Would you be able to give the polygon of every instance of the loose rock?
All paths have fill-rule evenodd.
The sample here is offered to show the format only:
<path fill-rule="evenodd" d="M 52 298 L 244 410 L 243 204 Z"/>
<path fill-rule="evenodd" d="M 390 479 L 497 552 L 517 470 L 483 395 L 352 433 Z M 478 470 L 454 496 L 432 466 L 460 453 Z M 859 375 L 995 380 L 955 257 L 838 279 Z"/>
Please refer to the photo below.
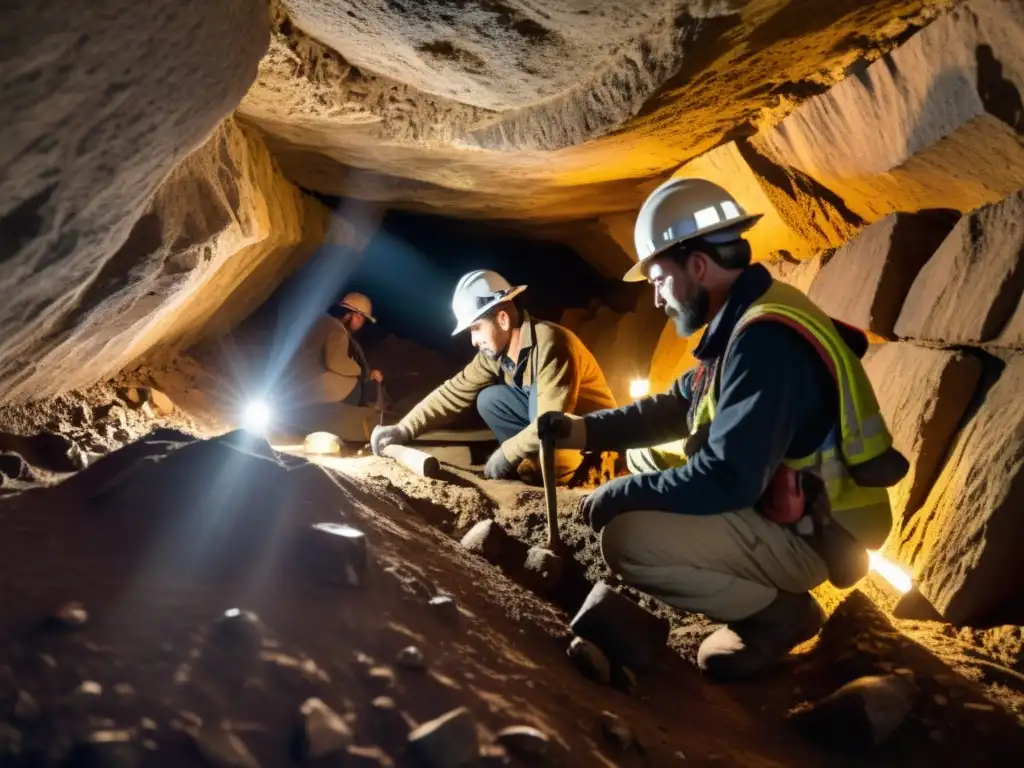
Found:
<path fill-rule="evenodd" d="M 336 712 L 318 698 L 309 698 L 300 707 L 301 722 L 297 735 L 297 753 L 302 760 L 315 760 L 329 754 L 345 750 L 352 742 L 352 733 L 346 721 Z"/>
<path fill-rule="evenodd" d="M 409 669 L 423 669 L 426 667 L 424 653 L 416 646 L 407 646 L 398 652 L 396 659 L 396 663 L 401 667 Z"/>
<path fill-rule="evenodd" d="M 622 719 L 618 716 L 608 711 L 604 711 L 601 715 L 601 729 L 606 738 L 622 750 L 628 750 L 635 742 L 635 738 L 632 732 Z"/>
<path fill-rule="evenodd" d="M 611 677 L 611 666 L 607 657 L 601 649 L 589 641 L 579 637 L 575 637 L 570 644 L 566 654 L 575 667 L 587 678 L 603 684 L 609 684 Z"/>
<path fill-rule="evenodd" d="M 504 543 L 508 539 L 508 535 L 495 520 L 488 519 L 480 521 L 465 534 L 461 541 L 461 545 L 469 551 L 479 555 L 492 564 L 498 564 Z"/>
<path fill-rule="evenodd" d="M 84 681 L 75 689 L 75 694 L 82 697 L 86 697 L 101 696 L 103 691 L 102 687 L 98 682 L 92 681 Z"/>
<path fill-rule="evenodd" d="M 393 688 L 395 683 L 395 676 L 393 670 L 386 666 L 375 666 L 368 671 L 368 677 L 372 685 L 380 690 L 387 690 Z"/>
<path fill-rule="evenodd" d="M 408 741 L 410 751 L 426 765 L 432 768 L 453 768 L 473 763 L 478 758 L 479 748 L 476 727 L 469 710 L 464 707 L 460 707 L 419 726 L 409 734 Z"/>
<path fill-rule="evenodd" d="M 512 755 L 528 760 L 540 760 L 547 756 L 551 747 L 551 741 L 548 735 L 536 728 L 524 725 L 505 727 L 496 736 L 497 741 Z"/>
<path fill-rule="evenodd" d="M 149 402 L 152 408 L 158 415 L 165 416 L 172 415 L 175 409 L 174 403 L 166 394 L 159 390 L 155 389 L 149 389 Z"/>
<path fill-rule="evenodd" d="M 449 622 L 454 622 L 458 620 L 459 616 L 459 611 L 456 603 L 451 597 L 445 596 L 436 596 L 430 599 L 429 604 L 438 616 Z"/>
<path fill-rule="evenodd" d="M 202 756 L 215 768 L 260 768 L 259 764 L 241 739 L 233 733 L 218 725 L 198 730 L 193 737 L 196 745 Z"/>
<path fill-rule="evenodd" d="M 232 608 L 214 623 L 204 645 L 201 656 L 201 663 L 204 673 L 235 685 L 242 685 L 257 667 L 261 659 L 261 650 L 266 631 L 258 616 L 253 612 Z"/>
<path fill-rule="evenodd" d="M 20 689 L 13 711 L 16 718 L 21 721 L 26 722 L 34 720 L 40 715 L 40 708 L 38 703 L 34 697 L 28 692 Z"/>
<path fill-rule="evenodd" d="M 70 602 L 61 606 L 56 612 L 53 617 L 54 622 L 64 627 L 71 628 L 79 627 L 87 623 L 89 616 L 83 605 L 79 602 Z"/>
<path fill-rule="evenodd" d="M 134 768 L 140 764 L 142 759 L 142 750 L 134 741 L 134 734 L 129 730 L 105 730 L 92 732 L 84 742 L 77 744 L 71 752 L 70 765 L 86 768 Z"/>
<path fill-rule="evenodd" d="M 911 681 L 899 675 L 863 677 L 848 683 L 814 705 L 798 708 L 790 713 L 791 721 L 811 738 L 827 746 L 851 752 L 859 752 L 879 745 L 891 736 L 900 726 L 911 709 L 916 689 Z"/>
<path fill-rule="evenodd" d="M 310 530 L 309 544 L 311 563 L 317 577 L 325 582 L 342 584 L 351 587 L 358 587 L 364 583 L 367 565 L 367 544 L 365 534 L 350 525 L 325 522 L 313 525 Z"/>
<path fill-rule="evenodd" d="M 606 584 L 598 583 L 593 588 L 571 623 L 573 633 L 594 643 L 616 664 L 640 671 L 650 666 L 667 641 L 669 629 L 668 621 L 649 612 Z"/>

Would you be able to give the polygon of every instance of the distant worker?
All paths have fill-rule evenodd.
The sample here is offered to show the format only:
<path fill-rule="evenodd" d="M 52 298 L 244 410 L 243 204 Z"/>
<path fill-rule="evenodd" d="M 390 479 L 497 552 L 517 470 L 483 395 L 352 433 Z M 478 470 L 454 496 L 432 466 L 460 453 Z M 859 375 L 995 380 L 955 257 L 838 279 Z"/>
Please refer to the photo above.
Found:
<path fill-rule="evenodd" d="M 555 435 L 560 446 L 601 450 L 643 449 L 627 453 L 634 475 L 614 479 L 584 499 L 580 509 L 601 537 L 602 552 L 610 568 L 629 584 L 683 610 L 700 613 L 726 624 L 704 641 L 697 656 L 701 669 L 718 680 L 750 677 L 779 663 L 792 648 L 818 634 L 825 615 L 809 591 L 827 579 L 853 582 L 867 571 L 867 549 L 877 549 L 888 536 L 892 519 L 886 488 L 907 473 L 907 461 L 896 451 L 860 359 L 868 345 L 863 333 L 833 321 L 801 291 L 773 280 L 766 268 L 751 264 L 751 248 L 741 233 L 757 223 L 724 189 L 701 179 L 672 179 L 653 191 L 639 212 L 634 235 L 639 262 L 623 278 L 628 281 L 646 280 L 653 285 L 656 306 L 665 310 L 682 337 L 707 327 L 694 353 L 700 365 L 680 377 L 666 393 L 653 395 L 621 408 L 578 417 L 542 414 L 537 428 Z M 664 449 L 672 440 L 681 448 L 674 460 Z"/>
<path fill-rule="evenodd" d="M 370 368 L 361 346 L 355 337 L 367 321 L 375 323 L 370 299 L 362 293 L 348 293 L 313 325 L 306 337 L 294 365 L 302 378 L 302 395 L 296 394 L 305 403 L 344 403 L 350 405 L 379 408 L 383 406 L 383 376 L 381 372 Z"/>
<path fill-rule="evenodd" d="M 617 405 L 593 355 L 573 332 L 554 323 L 535 320 L 517 306 L 515 299 L 527 286 L 512 287 L 504 277 L 490 270 L 478 270 L 462 276 L 455 290 L 452 302 L 456 325 L 453 336 L 469 330 L 471 343 L 480 353 L 459 373 L 436 388 L 396 425 L 375 427 L 370 443 L 376 455 L 387 445 L 405 443 L 431 427 L 437 426 L 474 405 L 500 444 L 486 463 L 484 475 L 492 479 L 514 479 L 523 460 L 537 455 L 539 448 L 535 422 L 537 414 L 549 411 L 583 414 Z M 557 472 L 564 483 L 581 461 L 578 451 L 562 451 L 557 458 Z"/>

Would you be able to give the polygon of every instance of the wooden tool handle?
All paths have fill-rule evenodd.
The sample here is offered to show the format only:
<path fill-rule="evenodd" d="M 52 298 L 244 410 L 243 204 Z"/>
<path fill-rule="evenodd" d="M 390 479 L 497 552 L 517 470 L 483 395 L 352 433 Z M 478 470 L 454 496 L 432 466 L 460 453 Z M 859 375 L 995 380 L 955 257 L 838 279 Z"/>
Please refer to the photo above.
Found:
<path fill-rule="evenodd" d="M 542 478 L 544 487 L 548 528 L 548 549 L 556 552 L 561 549 L 561 543 L 558 525 L 555 466 L 555 450 L 554 439 L 551 435 L 540 439 L 540 458 Z"/>
<path fill-rule="evenodd" d="M 428 453 L 407 446 L 391 444 L 380 450 L 383 455 L 395 460 L 418 475 L 429 478 L 438 478 L 440 474 L 440 463 L 438 459 Z"/>

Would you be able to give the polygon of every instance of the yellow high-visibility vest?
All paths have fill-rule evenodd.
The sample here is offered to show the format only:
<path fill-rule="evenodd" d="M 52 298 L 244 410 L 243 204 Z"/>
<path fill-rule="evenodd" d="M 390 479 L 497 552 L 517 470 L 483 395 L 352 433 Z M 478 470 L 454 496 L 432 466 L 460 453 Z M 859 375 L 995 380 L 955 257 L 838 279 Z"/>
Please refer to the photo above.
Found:
<path fill-rule="evenodd" d="M 812 454 L 796 459 L 784 459 L 786 465 L 796 470 L 812 469 L 822 476 L 830 500 L 833 517 L 868 549 L 878 549 L 886 539 L 892 524 L 892 512 L 886 488 L 860 486 L 850 476 L 848 470 L 882 455 L 892 447 L 892 439 L 881 413 L 874 391 L 860 360 L 843 340 L 827 315 L 799 290 L 783 283 L 773 282 L 770 288 L 750 306 L 737 323 L 722 355 L 714 367 L 713 378 L 695 409 L 691 427 L 691 435 L 714 419 L 717 401 L 717 382 L 738 333 L 752 322 L 767 321 L 783 323 L 800 333 L 816 350 L 829 368 L 837 387 L 839 409 L 838 418 L 839 435 L 834 428 L 823 445 Z M 673 441 L 653 449 L 667 465 L 679 465 L 685 461 L 684 441 Z"/>

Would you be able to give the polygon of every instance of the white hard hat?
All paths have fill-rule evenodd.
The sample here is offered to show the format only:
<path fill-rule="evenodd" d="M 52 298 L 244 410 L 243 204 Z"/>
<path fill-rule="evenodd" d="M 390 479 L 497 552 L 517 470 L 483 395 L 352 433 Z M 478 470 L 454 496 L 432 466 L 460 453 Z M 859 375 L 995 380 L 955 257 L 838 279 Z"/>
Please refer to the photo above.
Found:
<path fill-rule="evenodd" d="M 639 211 L 634 230 L 634 239 L 638 262 L 623 277 L 624 281 L 635 282 L 644 280 L 643 267 L 646 262 L 668 248 L 680 242 L 701 238 L 713 243 L 726 243 L 740 239 L 740 233 L 751 227 L 761 218 L 762 214 L 748 215 L 741 205 L 723 188 L 706 180 L 694 178 L 674 178 L 662 184 L 651 193 Z"/>
<path fill-rule="evenodd" d="M 526 286 L 513 287 L 502 275 L 490 270 L 477 270 L 466 274 L 458 281 L 452 300 L 452 309 L 456 319 L 456 327 L 452 334 L 456 335 L 467 329 L 475 321 L 501 302 L 510 300 L 524 291 Z"/>
<path fill-rule="evenodd" d="M 355 312 L 363 316 L 372 323 L 376 323 L 376 319 L 372 315 L 372 304 L 369 298 L 363 293 L 352 292 L 345 295 L 342 300 L 337 303 L 339 307 Z"/>

